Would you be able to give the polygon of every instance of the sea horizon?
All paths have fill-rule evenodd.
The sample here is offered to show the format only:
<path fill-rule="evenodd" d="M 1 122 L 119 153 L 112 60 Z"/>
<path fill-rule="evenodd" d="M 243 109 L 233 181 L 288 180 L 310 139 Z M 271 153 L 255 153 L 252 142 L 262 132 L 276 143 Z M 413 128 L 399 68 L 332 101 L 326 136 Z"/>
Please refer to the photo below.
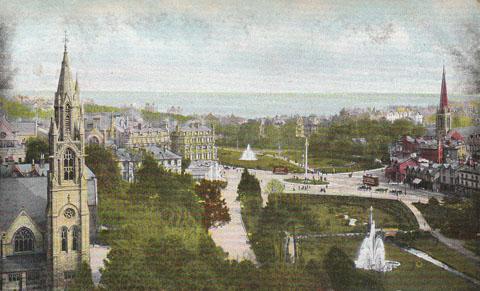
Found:
<path fill-rule="evenodd" d="M 368 108 L 383 109 L 393 106 L 427 107 L 438 105 L 440 93 L 360 93 L 349 92 L 345 93 L 300 93 L 287 92 L 281 93 L 255 92 L 160 92 L 138 91 L 81 91 L 81 98 L 93 100 L 97 105 L 143 107 L 146 103 L 153 104 L 159 112 L 165 112 L 172 107 L 180 107 L 183 114 L 190 115 L 199 114 L 234 115 L 249 118 L 255 118 L 282 115 L 320 115 L 335 115 L 343 108 Z M 54 90 L 22 91 L 12 91 L 16 95 L 24 95 L 34 97 L 49 97 L 54 95 Z M 475 95 L 459 94 L 449 94 L 450 101 L 465 101 L 479 97 Z"/>

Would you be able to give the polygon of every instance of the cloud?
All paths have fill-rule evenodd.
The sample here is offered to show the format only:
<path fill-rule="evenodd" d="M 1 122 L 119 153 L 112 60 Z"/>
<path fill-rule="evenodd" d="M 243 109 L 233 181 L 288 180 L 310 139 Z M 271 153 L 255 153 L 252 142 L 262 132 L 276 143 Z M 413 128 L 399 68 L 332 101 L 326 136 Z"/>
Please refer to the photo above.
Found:
<path fill-rule="evenodd" d="M 5 94 L 7 90 L 8 90 L 13 88 L 13 82 L 16 72 L 16 71 L 12 66 L 11 48 L 11 44 L 14 34 L 14 27 L 11 21 L 9 21 L 5 16 L 0 15 L 0 94 Z"/>

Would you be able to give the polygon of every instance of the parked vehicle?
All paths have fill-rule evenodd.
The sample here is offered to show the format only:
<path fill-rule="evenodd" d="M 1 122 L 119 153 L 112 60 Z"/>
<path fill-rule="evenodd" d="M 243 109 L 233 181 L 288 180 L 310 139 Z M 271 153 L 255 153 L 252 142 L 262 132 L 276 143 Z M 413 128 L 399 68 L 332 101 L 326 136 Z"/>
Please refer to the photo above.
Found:
<path fill-rule="evenodd" d="M 272 171 L 274 175 L 275 174 L 282 175 L 287 175 L 288 173 L 288 168 L 286 167 L 274 167 Z"/>
<path fill-rule="evenodd" d="M 363 177 L 363 184 L 370 186 L 378 186 L 379 184 L 379 180 L 378 176 L 374 176 L 371 174 L 364 174 Z"/>

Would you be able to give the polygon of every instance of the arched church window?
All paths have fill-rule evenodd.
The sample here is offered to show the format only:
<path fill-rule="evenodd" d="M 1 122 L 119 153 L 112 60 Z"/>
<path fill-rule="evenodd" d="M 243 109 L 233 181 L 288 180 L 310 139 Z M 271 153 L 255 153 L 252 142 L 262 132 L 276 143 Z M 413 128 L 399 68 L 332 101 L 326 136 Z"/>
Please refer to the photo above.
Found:
<path fill-rule="evenodd" d="M 75 175 L 75 153 L 70 149 L 66 149 L 65 153 L 64 154 L 64 180 L 73 180 Z"/>
<path fill-rule="evenodd" d="M 80 230 L 78 226 L 73 226 L 72 233 L 72 250 L 74 250 L 75 251 L 80 249 Z"/>
<path fill-rule="evenodd" d="M 31 230 L 25 227 L 22 227 L 15 233 L 14 238 L 14 251 L 17 252 L 22 252 L 33 251 L 34 249 L 34 236 Z"/>
<path fill-rule="evenodd" d="M 98 144 L 100 143 L 98 138 L 96 136 L 92 136 L 90 139 L 90 144 Z"/>
<path fill-rule="evenodd" d="M 62 227 L 61 232 L 61 250 L 63 251 L 67 251 L 67 247 L 68 231 L 67 227 Z"/>
<path fill-rule="evenodd" d="M 66 104 L 65 111 L 65 128 L 67 133 L 70 133 L 71 125 L 71 106 L 68 104 Z"/>

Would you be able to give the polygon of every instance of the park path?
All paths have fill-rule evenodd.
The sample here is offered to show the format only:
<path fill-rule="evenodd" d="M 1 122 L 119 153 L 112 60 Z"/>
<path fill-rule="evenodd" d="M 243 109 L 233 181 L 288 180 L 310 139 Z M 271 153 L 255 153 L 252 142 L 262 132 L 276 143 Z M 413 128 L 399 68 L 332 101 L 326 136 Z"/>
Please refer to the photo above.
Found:
<path fill-rule="evenodd" d="M 437 230 L 432 230 L 431 232 L 433 236 L 446 245 L 450 248 L 455 250 L 471 260 L 477 263 L 478 264 L 480 264 L 480 257 L 476 255 L 475 254 L 475 253 L 465 248 L 462 241 L 446 237 L 443 235 Z"/>
<path fill-rule="evenodd" d="M 223 250 L 228 253 L 229 259 L 242 260 L 249 260 L 256 264 L 256 258 L 254 252 L 251 250 L 245 227 L 242 220 L 240 202 L 236 201 L 237 193 L 237 188 L 240 181 L 241 170 L 226 170 L 225 173 L 228 183 L 226 188 L 222 190 L 222 195 L 225 200 L 228 207 L 231 218 L 230 222 L 222 226 L 210 230 L 211 237 L 218 246 L 222 247 Z"/>

